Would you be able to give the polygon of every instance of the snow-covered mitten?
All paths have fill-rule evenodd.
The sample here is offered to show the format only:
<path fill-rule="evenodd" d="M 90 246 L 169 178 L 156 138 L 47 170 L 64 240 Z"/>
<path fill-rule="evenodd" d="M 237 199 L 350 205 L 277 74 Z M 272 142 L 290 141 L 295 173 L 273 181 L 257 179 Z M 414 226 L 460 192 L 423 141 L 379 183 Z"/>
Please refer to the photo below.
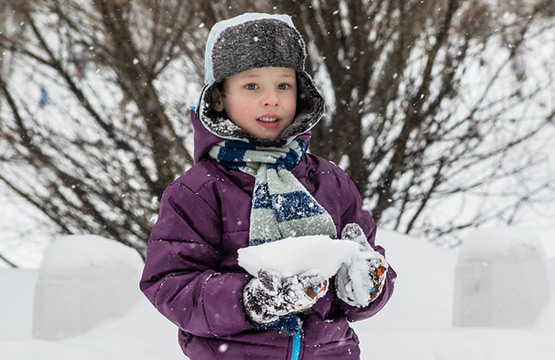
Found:
<path fill-rule="evenodd" d="M 311 307 L 317 300 L 324 296 L 328 288 L 328 281 L 317 275 L 297 275 L 283 278 L 278 274 L 274 272 L 265 270 L 260 270 L 257 277 L 250 280 L 245 286 L 243 292 L 243 301 L 245 310 L 250 319 L 261 324 L 270 323 L 277 320 L 281 316 Z"/>
<path fill-rule="evenodd" d="M 378 297 L 382 290 L 387 272 L 388 265 L 383 256 L 372 248 L 369 244 L 365 235 L 361 227 L 357 223 L 352 223 L 345 226 L 341 234 L 342 240 L 350 240 L 359 243 L 359 251 L 353 255 L 350 264 L 342 264 L 336 276 L 335 282 L 336 286 L 336 295 L 343 301 L 352 306 L 365 307 Z"/>

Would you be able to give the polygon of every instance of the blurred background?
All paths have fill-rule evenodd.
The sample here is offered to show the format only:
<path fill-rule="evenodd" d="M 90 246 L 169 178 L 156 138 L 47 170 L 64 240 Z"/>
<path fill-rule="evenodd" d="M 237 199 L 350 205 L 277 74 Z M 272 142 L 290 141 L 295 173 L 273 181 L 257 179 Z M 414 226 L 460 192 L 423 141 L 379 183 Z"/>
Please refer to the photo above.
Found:
<path fill-rule="evenodd" d="M 216 21 L 248 11 L 291 14 L 309 49 L 307 66 L 327 98 L 328 112 L 313 133 L 310 151 L 334 161 L 351 175 L 379 226 L 449 247 L 456 247 L 468 230 L 497 223 L 533 227 L 553 239 L 554 215 L 555 85 L 555 4 L 549 0 L 511 1 L 481 0 L 372 1 L 366 0 L 259 1 L 55 0 L 24 1 L 1 0 L 0 11 L 0 267 L 36 267 L 45 247 L 55 234 L 99 234 L 131 247 L 143 254 L 151 226 L 155 220 L 162 189 L 192 165 L 192 133 L 187 110 L 196 104 L 203 77 L 204 45 L 208 30 Z"/>

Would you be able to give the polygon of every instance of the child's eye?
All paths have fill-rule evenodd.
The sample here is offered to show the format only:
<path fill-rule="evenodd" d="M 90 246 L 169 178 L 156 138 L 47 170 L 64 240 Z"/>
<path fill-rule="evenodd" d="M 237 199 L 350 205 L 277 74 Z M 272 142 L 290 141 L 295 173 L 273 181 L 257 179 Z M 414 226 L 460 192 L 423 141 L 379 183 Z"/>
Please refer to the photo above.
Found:
<path fill-rule="evenodd" d="M 291 88 L 291 85 L 286 83 L 281 83 L 283 84 L 279 84 L 278 87 L 279 90 L 286 90 Z"/>
<path fill-rule="evenodd" d="M 258 86 L 255 84 L 252 83 L 250 84 L 245 85 L 245 88 L 248 90 L 254 90 L 258 89 Z"/>

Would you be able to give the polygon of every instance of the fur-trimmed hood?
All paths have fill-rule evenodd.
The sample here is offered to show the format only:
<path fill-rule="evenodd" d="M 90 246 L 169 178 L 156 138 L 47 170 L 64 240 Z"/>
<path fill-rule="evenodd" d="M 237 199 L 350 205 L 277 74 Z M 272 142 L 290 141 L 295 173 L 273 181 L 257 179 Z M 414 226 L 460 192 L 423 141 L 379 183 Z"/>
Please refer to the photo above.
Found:
<path fill-rule="evenodd" d="M 260 146 L 282 146 L 289 143 L 299 135 L 309 133 L 311 128 L 317 124 L 323 115 L 325 106 L 324 100 L 310 76 L 305 70 L 306 49 L 303 39 L 292 23 L 291 17 L 286 15 L 274 15 L 258 13 L 247 13 L 237 17 L 221 21 L 215 24 L 211 30 L 207 40 L 205 56 L 205 85 L 202 90 L 196 111 L 197 119 L 208 132 L 215 136 L 212 141 L 226 139 L 247 141 Z M 256 139 L 229 120 L 225 112 L 219 113 L 212 110 L 212 92 L 223 79 L 249 69 L 268 66 L 287 67 L 296 70 L 298 93 L 296 117 L 290 126 L 274 141 Z M 205 140 L 195 134 L 195 147 L 203 148 L 203 152 L 209 149 Z M 195 149 L 196 159 L 204 156 Z"/>

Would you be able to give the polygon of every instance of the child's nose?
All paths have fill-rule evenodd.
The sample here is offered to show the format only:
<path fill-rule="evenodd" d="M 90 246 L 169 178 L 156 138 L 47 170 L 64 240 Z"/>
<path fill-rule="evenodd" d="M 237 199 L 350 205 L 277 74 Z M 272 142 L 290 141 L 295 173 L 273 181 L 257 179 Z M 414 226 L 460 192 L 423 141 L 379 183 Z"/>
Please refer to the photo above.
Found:
<path fill-rule="evenodd" d="M 268 106 L 277 106 L 279 101 L 278 98 L 276 91 L 273 89 L 268 89 L 264 94 L 263 100 L 263 105 Z"/>

